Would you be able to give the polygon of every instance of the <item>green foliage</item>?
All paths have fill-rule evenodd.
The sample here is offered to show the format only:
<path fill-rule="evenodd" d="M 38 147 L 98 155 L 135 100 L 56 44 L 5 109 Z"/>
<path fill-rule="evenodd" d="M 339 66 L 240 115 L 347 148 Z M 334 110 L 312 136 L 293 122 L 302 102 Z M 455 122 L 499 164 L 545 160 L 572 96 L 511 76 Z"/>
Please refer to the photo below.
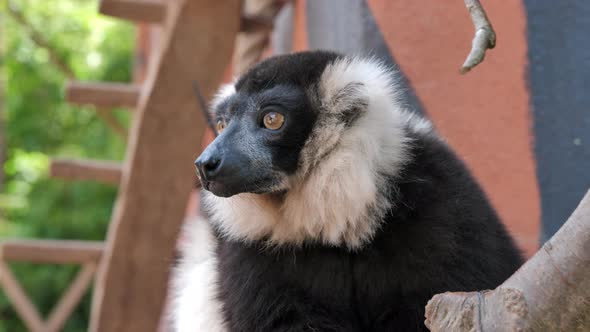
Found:
<path fill-rule="evenodd" d="M 123 142 L 97 117 L 93 109 L 69 105 L 64 100 L 63 86 L 68 77 L 50 61 L 50 52 L 34 43 L 26 30 L 7 13 L 7 1 L 0 1 L 0 31 L 3 41 L 0 59 L 4 76 L 4 133 L 6 141 L 6 161 L 2 167 L 6 177 L 0 196 L 0 238 L 19 237 L 100 240 L 104 238 L 116 192 L 116 188 L 89 182 L 66 182 L 48 178 L 47 172 L 49 156 L 80 157 L 115 160 L 122 159 L 125 147 Z M 96 0 L 60 0 L 56 1 L 11 1 L 51 46 L 52 50 L 70 67 L 78 79 L 101 81 L 129 81 L 134 43 L 134 28 L 129 24 L 97 15 Z M 47 315 L 78 270 L 73 266 L 44 266 L 28 264 L 12 264 L 13 271 L 42 313 Z M 3 292 L 0 290 L 0 332 L 26 331 Z M 65 326 L 65 331 L 86 331 L 89 315 L 89 294 Z M 126 124 L 129 120 L 126 112 L 118 112 L 116 116 Z"/>

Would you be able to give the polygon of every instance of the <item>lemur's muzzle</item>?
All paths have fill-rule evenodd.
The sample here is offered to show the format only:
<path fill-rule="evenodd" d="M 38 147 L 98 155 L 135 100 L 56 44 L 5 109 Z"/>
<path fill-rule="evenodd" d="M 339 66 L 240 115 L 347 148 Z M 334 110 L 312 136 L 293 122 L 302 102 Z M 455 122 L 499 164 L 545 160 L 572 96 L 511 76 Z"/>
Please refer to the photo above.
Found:
<path fill-rule="evenodd" d="M 236 162 L 231 156 L 227 156 L 221 149 L 218 148 L 214 141 L 197 159 L 195 162 L 196 169 L 204 189 L 209 190 L 216 194 L 222 194 L 217 192 L 224 188 L 226 184 L 232 182 L 231 175 L 232 175 L 230 169 L 234 169 L 235 172 L 236 165 L 231 165 Z M 217 189 L 216 191 L 213 187 Z"/>
<path fill-rule="evenodd" d="M 195 163 L 198 175 L 204 189 L 211 191 L 215 195 L 223 197 L 227 197 L 243 191 L 247 186 L 248 180 L 254 176 L 249 166 L 249 158 L 240 151 L 236 144 L 227 144 L 233 142 L 227 141 L 225 137 L 220 136 L 209 145 L 197 159 Z"/>
<path fill-rule="evenodd" d="M 196 166 L 199 177 L 202 182 L 213 181 L 220 172 L 222 163 L 222 161 L 219 157 L 202 154 L 195 162 L 195 166 Z"/>
<path fill-rule="evenodd" d="M 277 186 L 282 180 L 282 173 L 274 171 L 271 152 L 270 148 L 265 145 L 263 140 L 258 133 L 259 128 L 247 119 L 235 120 L 218 136 L 207 147 L 197 159 L 195 163 L 203 188 L 220 197 L 228 197 L 242 193 L 266 193 L 276 190 Z"/>

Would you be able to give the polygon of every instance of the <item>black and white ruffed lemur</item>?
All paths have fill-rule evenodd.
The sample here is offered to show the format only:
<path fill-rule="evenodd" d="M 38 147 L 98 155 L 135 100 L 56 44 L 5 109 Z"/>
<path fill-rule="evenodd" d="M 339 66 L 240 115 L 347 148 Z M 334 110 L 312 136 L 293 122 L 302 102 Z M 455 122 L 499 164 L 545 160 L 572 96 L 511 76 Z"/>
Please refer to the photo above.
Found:
<path fill-rule="evenodd" d="M 495 288 L 520 266 L 523 259 L 485 195 L 463 163 L 433 129 L 428 121 L 405 109 L 392 71 L 373 58 L 351 57 L 330 52 L 315 51 L 273 57 L 255 66 L 232 84 L 223 87 L 212 103 L 211 110 L 219 134 L 195 162 L 204 189 L 202 201 L 207 217 L 187 224 L 189 239 L 183 249 L 183 259 L 175 271 L 173 319 L 176 331 L 425 331 L 424 318 L 425 305 L 434 294 L 450 291 L 469 291 Z"/>

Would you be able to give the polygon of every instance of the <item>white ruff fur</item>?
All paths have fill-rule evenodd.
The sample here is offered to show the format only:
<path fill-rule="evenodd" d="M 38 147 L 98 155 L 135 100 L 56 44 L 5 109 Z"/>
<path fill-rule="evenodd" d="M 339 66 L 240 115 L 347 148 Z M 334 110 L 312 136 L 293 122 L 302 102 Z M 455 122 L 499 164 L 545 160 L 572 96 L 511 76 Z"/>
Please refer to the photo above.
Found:
<path fill-rule="evenodd" d="M 175 332 L 194 332 L 198 331 L 219 332 L 226 331 L 221 311 L 221 304 L 216 298 L 217 260 L 214 254 L 216 243 L 207 220 L 200 218 L 193 219 L 186 223 L 184 244 L 181 249 L 182 253 L 182 259 L 174 274 L 173 286 L 174 298 L 172 314 Z"/>
<path fill-rule="evenodd" d="M 387 180 L 396 176 L 408 157 L 406 152 L 408 141 L 403 129 L 409 122 L 413 130 L 426 130 L 426 124 L 410 118 L 399 102 L 391 72 L 375 60 L 363 58 L 345 58 L 336 61 L 328 66 L 323 73 L 318 87 L 321 109 L 316 125 L 301 152 L 300 165 L 296 174 L 285 179 L 283 186 L 286 192 L 280 199 L 274 195 L 240 194 L 227 198 L 217 197 L 208 192 L 204 192 L 204 202 L 211 212 L 211 220 L 226 237 L 246 241 L 255 241 L 268 236 L 270 244 L 300 245 L 307 240 L 319 241 L 327 245 L 344 246 L 354 250 L 371 239 L 378 228 L 381 218 L 393 205 L 386 196 Z M 353 125 L 349 127 L 337 116 L 352 109 L 360 114 Z M 218 95 L 226 97 L 231 88 Z"/>

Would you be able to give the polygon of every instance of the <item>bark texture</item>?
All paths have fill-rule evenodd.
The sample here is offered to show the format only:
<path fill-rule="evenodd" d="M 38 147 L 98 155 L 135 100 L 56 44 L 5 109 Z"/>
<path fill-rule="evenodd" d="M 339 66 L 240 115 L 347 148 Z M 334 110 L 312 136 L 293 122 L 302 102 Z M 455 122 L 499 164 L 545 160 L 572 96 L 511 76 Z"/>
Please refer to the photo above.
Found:
<path fill-rule="evenodd" d="M 447 293 L 435 295 L 426 306 L 426 326 L 432 331 L 590 331 L 590 190 L 569 219 L 555 235 L 528 261 L 510 278 L 493 291 Z"/>

